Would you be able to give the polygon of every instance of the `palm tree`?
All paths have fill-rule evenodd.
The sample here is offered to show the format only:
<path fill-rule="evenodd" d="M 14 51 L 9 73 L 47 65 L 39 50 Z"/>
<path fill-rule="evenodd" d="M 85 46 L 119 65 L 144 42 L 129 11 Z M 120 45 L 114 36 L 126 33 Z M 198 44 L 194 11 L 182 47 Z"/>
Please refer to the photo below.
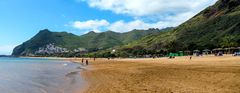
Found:
<path fill-rule="evenodd" d="M 228 52 L 230 52 L 230 47 L 235 47 L 237 44 L 236 40 L 235 42 L 235 37 L 231 35 L 226 35 L 226 36 L 222 38 L 221 47 L 224 48 L 229 48 Z"/>

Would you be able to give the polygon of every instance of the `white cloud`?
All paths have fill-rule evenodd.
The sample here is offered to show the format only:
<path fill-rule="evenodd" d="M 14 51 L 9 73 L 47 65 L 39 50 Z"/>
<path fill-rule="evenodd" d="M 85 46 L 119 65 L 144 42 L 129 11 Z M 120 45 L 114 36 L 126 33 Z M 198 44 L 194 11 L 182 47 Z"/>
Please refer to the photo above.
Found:
<path fill-rule="evenodd" d="M 163 14 L 169 13 L 174 14 L 176 14 L 188 12 L 194 12 L 199 11 L 216 2 L 218 0 L 81 0 L 88 3 L 90 7 L 97 8 L 103 10 L 108 10 L 113 12 L 117 14 L 127 14 L 133 16 L 149 16 Z"/>
<path fill-rule="evenodd" d="M 121 32 L 121 33 L 130 31 L 134 29 L 145 29 L 154 28 L 158 28 L 162 29 L 160 28 L 172 27 L 176 25 L 180 24 L 180 22 L 173 22 L 165 21 L 161 21 L 154 23 L 147 23 L 143 21 L 139 20 L 129 21 L 131 22 L 126 22 L 122 20 L 121 20 L 111 23 L 105 20 L 104 21 L 104 22 L 94 21 L 90 20 L 91 21 L 76 21 L 71 24 L 71 26 L 75 28 L 80 30 L 85 31 L 84 34 L 88 33 L 90 31 L 100 32 L 108 30 L 111 30 L 117 32 Z M 99 24 L 103 24 L 104 23 L 104 25 L 99 25 Z M 95 25 L 88 25 L 91 24 L 90 23 Z M 97 22 L 99 23 L 97 24 L 96 24 Z"/>
<path fill-rule="evenodd" d="M 129 22 L 125 22 L 121 20 L 119 21 L 118 21 L 110 25 L 108 28 L 109 29 L 113 31 L 120 32 L 126 32 L 130 31 L 134 29 L 141 29 L 156 28 L 162 28 L 161 25 L 162 24 L 156 23 L 146 23 L 142 21 L 138 20 L 133 21 Z"/>
<path fill-rule="evenodd" d="M 0 55 L 10 55 L 12 52 L 15 46 L 16 45 L 2 45 L 4 46 L 0 46 Z"/>
<path fill-rule="evenodd" d="M 109 24 L 109 22 L 105 20 L 89 20 L 87 21 L 76 21 L 72 23 L 72 26 L 75 28 L 82 30 L 90 30 L 99 31 L 97 30 L 102 28 L 100 27 L 108 26 Z"/>
<path fill-rule="evenodd" d="M 118 32 L 124 32 L 129 31 L 133 29 L 142 29 L 146 28 L 147 25 L 143 22 L 138 20 L 137 20 L 130 22 L 127 23 L 121 20 L 119 21 L 118 21 L 112 24 L 108 27 L 108 29 Z"/>
<path fill-rule="evenodd" d="M 123 21 L 124 19 L 111 23 L 106 20 L 90 20 L 85 22 L 75 21 L 73 27 L 77 28 L 81 30 L 85 29 L 92 30 L 100 32 L 98 31 L 110 30 L 118 32 L 125 32 L 130 31 L 134 29 L 139 29 L 158 28 L 173 27 L 177 26 L 186 21 L 198 13 L 205 8 L 215 3 L 218 0 L 76 0 L 79 2 L 87 2 L 90 7 L 114 12 L 114 13 L 119 14 L 128 15 L 134 18 L 134 20 L 127 22 Z"/>

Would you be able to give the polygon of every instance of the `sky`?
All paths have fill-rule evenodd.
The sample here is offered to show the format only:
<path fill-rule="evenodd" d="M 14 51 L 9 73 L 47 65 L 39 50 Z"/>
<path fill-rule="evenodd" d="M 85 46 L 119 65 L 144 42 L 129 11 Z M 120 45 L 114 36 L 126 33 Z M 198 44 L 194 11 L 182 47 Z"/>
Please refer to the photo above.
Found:
<path fill-rule="evenodd" d="M 121 33 L 130 31 L 134 29 L 162 28 L 171 27 L 175 27 L 189 19 L 207 7 L 212 5 L 218 0 L 0 0 L 0 55 L 2 54 L 6 55 L 11 54 L 13 48 L 17 46 L 30 39 L 42 29 L 48 29 L 52 31 L 59 32 L 65 31 L 71 33 L 78 35 L 84 34 L 90 31 L 101 32 L 105 31 L 110 30 Z"/>

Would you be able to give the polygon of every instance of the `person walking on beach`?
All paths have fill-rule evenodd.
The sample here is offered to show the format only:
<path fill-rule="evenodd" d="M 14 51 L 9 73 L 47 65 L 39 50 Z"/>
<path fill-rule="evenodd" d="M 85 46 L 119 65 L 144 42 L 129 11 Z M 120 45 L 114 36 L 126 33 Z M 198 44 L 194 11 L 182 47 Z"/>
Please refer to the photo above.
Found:
<path fill-rule="evenodd" d="M 190 56 L 190 61 L 192 58 L 192 56 Z"/>
<path fill-rule="evenodd" d="M 89 64 L 87 59 L 86 61 L 86 65 L 88 65 Z"/>
<path fill-rule="evenodd" d="M 82 61 L 82 65 L 84 61 L 83 57 L 81 63 Z"/>

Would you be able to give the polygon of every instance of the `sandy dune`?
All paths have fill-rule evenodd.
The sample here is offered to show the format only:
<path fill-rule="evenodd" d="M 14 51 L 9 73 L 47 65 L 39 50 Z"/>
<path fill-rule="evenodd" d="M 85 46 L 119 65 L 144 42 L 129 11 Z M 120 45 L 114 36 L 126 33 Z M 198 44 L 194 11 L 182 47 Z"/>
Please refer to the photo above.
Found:
<path fill-rule="evenodd" d="M 240 93 L 240 57 L 225 56 L 223 57 L 206 56 L 202 57 L 195 57 L 191 60 L 187 57 L 178 57 L 174 59 L 163 58 L 155 59 L 116 59 L 112 60 L 102 59 L 97 59 L 96 61 L 90 60 L 90 66 L 82 73 L 86 79 L 89 83 L 89 87 L 85 93 Z"/>

